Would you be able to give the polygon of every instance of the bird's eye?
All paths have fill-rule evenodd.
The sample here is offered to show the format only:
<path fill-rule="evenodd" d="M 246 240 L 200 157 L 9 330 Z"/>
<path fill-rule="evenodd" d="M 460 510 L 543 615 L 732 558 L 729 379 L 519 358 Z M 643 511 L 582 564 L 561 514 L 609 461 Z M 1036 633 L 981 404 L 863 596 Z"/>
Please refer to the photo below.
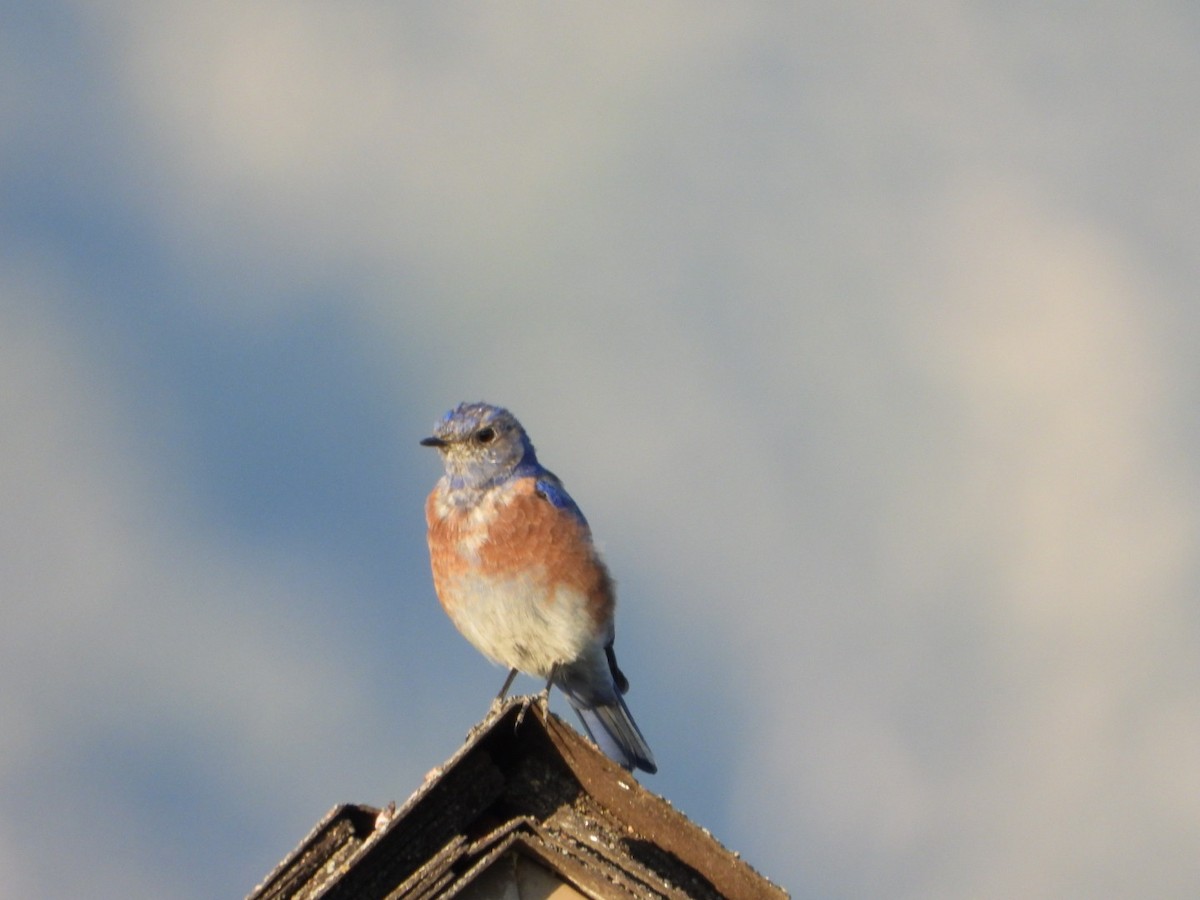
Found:
<path fill-rule="evenodd" d="M 486 427 L 478 430 L 475 434 L 475 440 L 479 443 L 483 444 L 490 443 L 495 437 L 495 430 L 491 427 Z"/>

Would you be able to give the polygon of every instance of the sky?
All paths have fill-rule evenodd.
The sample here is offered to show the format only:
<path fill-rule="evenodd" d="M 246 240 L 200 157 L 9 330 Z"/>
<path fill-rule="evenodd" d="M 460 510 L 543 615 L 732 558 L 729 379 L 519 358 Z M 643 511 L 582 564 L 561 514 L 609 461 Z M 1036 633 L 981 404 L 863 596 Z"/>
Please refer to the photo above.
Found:
<path fill-rule="evenodd" d="M 416 443 L 459 400 L 485 400 L 511 408 L 584 511 L 618 583 L 617 651 L 633 687 L 627 699 L 660 764 L 644 781 L 798 898 L 1195 897 L 1200 889 L 1200 364 L 1200 254 L 1200 8 L 1188 3 L 686 3 L 64 2 L 0 4 L 0 898 L 243 897 L 335 803 L 403 801 L 480 720 L 504 677 L 457 634 L 434 599 L 424 542 L 423 499 L 440 473 L 436 456 Z"/>

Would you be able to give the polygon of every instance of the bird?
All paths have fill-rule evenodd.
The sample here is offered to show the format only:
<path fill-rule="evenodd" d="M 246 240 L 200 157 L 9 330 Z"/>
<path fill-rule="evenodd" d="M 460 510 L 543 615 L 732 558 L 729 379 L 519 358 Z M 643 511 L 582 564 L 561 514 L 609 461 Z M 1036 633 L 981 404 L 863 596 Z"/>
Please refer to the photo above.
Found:
<path fill-rule="evenodd" d="M 656 760 L 623 699 L 630 683 L 618 666 L 614 649 L 615 586 L 595 546 L 588 522 L 558 477 L 541 465 L 526 430 L 508 409 L 482 402 L 464 402 L 447 412 L 420 445 L 437 449 L 445 470 L 426 500 L 425 509 L 432 576 L 437 597 L 456 628 L 482 655 L 510 670 L 492 709 L 496 709 L 519 671 L 546 681 L 539 698 L 544 707 L 552 685 L 558 687 L 578 716 L 587 734 L 607 755 L 629 771 L 657 772 Z"/>

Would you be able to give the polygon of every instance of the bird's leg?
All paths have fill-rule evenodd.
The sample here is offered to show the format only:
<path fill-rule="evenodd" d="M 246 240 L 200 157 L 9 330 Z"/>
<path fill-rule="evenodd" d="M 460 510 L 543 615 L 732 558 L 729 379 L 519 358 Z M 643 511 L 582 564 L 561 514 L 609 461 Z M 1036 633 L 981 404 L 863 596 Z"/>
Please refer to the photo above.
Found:
<path fill-rule="evenodd" d="M 498 712 L 510 687 L 518 673 L 517 668 L 511 668 L 504 682 L 500 691 L 496 697 L 492 702 L 489 712 L 489 717 Z"/>
<path fill-rule="evenodd" d="M 536 697 L 544 712 L 548 710 L 549 698 L 550 691 L 559 667 L 557 663 L 552 666 L 544 688 Z"/>
<path fill-rule="evenodd" d="M 518 673 L 518 669 L 514 667 L 515 668 L 511 668 L 496 698 L 497 703 L 503 701 L 507 693 Z"/>

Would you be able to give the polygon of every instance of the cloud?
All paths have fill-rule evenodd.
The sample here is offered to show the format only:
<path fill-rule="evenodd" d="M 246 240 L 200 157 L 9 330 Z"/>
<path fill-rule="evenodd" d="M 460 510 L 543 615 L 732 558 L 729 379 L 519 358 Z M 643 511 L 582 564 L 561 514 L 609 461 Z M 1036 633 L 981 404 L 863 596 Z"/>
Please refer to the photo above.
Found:
<path fill-rule="evenodd" d="M 0 816 L 0 870 L 5 884 L 71 886 L 26 835 L 86 798 L 67 838 L 75 859 L 132 872 L 113 895 L 211 895 L 249 886 L 336 799 L 388 800 L 451 750 L 489 671 L 438 617 L 421 557 L 418 496 L 435 473 L 407 442 L 454 402 L 481 397 L 510 405 L 588 513 L 621 585 L 620 644 L 636 713 L 664 766 L 653 785 L 798 894 L 1117 895 L 1148 870 L 1164 895 L 1197 879 L 1195 595 L 1196 465 L 1180 443 L 1194 417 L 1192 221 L 1196 160 L 1188 31 L 1166 7 L 1076 15 L 925 4 L 890 11 L 849 6 L 816 17 L 780 7 L 544 9 L 155 3 L 70 11 L 69 27 L 27 30 L 4 60 L 5 185 L 13 190 L 0 222 L 11 243 L 0 288 L 3 556 L 11 587 L 0 659 L 0 780 L 19 788 Z M 239 845 L 211 891 L 188 847 Z M 93 809 L 147 842 L 140 852 L 94 827 Z"/>
<path fill-rule="evenodd" d="M 384 747 L 390 728 L 373 726 L 371 689 L 352 677 L 355 638 L 335 619 L 335 597 L 354 603 L 320 566 L 297 557 L 230 545 L 198 528 L 187 489 L 172 483 L 170 467 L 130 442 L 132 411 L 111 366 L 96 359 L 86 341 L 54 313 L 77 287 L 30 265 L 15 263 L 0 286 L 0 330 L 5 336 L 0 397 L 5 465 L 0 480 L 5 516 L 1 547 L 6 586 L 0 701 L 5 727 L 0 749 L 0 777 L 6 786 L 0 857 L 5 885 L 38 885 L 41 892 L 73 891 L 99 871 L 114 871 L 105 895 L 189 895 L 213 877 L 227 890 L 232 871 L 200 873 L 198 859 L 171 866 L 184 821 L 199 834 L 209 829 L 214 846 L 274 830 L 269 816 L 286 815 L 297 835 L 340 795 L 332 783 L 344 777 L 343 755 L 354 753 L 359 777 L 389 785 L 397 767 L 408 769 L 407 782 L 419 782 L 421 759 L 437 758 L 432 748 L 405 762 L 419 737 Z M 48 835 L 69 839 L 71 864 L 61 867 L 42 851 Z M 139 835 L 152 821 L 160 824 L 161 853 L 147 852 Z M 232 817 L 246 822 L 242 836 L 225 825 Z M 257 873 L 241 873 L 246 888 Z M 257 853 L 283 852 L 273 844 Z"/>
<path fill-rule="evenodd" d="M 1017 183 L 958 184 L 924 234 L 929 252 L 917 265 L 923 291 L 903 340 L 939 409 L 920 456 L 890 447 L 901 461 L 887 487 L 878 543 L 862 546 L 863 564 L 874 571 L 869 596 L 838 599 L 863 609 L 845 614 L 832 634 L 831 669 L 818 674 L 788 654 L 786 642 L 759 650 L 773 662 L 776 680 L 794 684 L 801 702 L 765 706 L 756 718 L 766 736 L 743 770 L 745 822 L 769 808 L 793 812 L 762 819 L 783 859 L 797 834 L 812 870 L 859 892 L 930 896 L 1010 896 L 1054 893 L 1068 883 L 1102 893 L 1134 889 L 1169 895 L 1197 873 L 1184 855 L 1150 872 L 1143 863 L 1200 823 L 1200 802 L 1162 817 L 1160 759 L 1146 753 L 1148 732 L 1158 734 L 1173 757 L 1195 742 L 1196 716 L 1181 715 L 1180 700 L 1200 690 L 1189 656 L 1196 635 L 1187 623 L 1197 523 L 1194 474 L 1169 442 L 1171 409 L 1164 349 L 1150 282 L 1096 223 L 1073 219 L 1029 196 Z M 883 656 L 864 655 L 863 633 L 879 628 L 854 619 L 877 610 L 891 628 Z M 793 636 L 814 614 L 802 598 L 772 634 Z M 928 402 L 895 409 L 903 417 Z"/>

